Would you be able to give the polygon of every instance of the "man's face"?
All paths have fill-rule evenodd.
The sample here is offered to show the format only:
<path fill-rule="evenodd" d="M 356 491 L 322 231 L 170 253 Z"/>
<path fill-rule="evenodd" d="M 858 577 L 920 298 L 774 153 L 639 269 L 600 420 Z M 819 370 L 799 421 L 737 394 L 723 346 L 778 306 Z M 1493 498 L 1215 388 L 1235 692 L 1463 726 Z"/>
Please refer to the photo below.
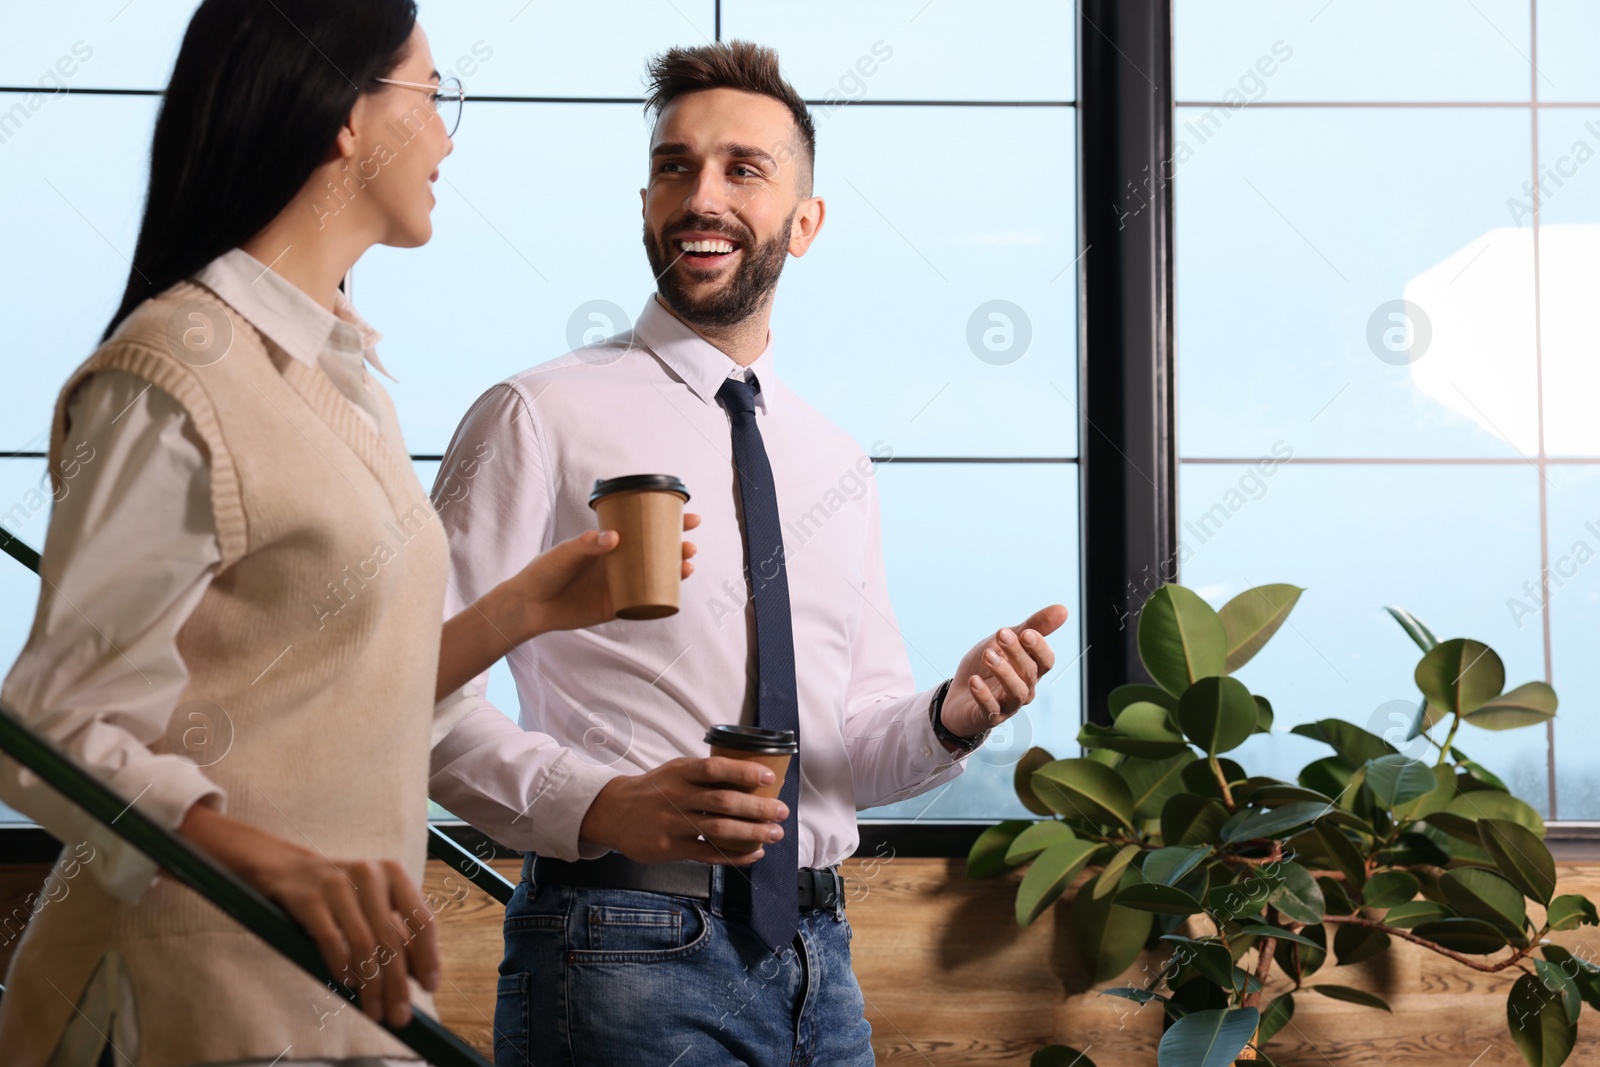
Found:
<path fill-rule="evenodd" d="M 649 184 L 642 190 L 645 246 L 662 298 L 681 318 L 693 325 L 714 327 L 738 324 L 766 306 L 788 254 L 802 255 L 821 224 L 821 200 L 800 194 L 809 180 L 797 129 L 788 109 L 776 99 L 732 89 L 712 89 L 685 94 L 664 108 L 653 133 Z"/>

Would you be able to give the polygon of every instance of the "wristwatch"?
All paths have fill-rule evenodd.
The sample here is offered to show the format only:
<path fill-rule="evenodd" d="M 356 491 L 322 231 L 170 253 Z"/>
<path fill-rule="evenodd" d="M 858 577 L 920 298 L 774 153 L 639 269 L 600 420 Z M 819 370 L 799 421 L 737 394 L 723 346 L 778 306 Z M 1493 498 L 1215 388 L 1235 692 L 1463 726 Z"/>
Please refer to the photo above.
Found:
<path fill-rule="evenodd" d="M 942 706 L 946 695 L 953 682 L 953 678 L 943 682 L 930 703 L 930 719 L 935 736 L 943 743 L 954 748 L 962 755 L 972 752 L 983 744 L 990 732 L 988 728 L 972 738 L 961 737 L 950 732 L 941 721 Z"/>

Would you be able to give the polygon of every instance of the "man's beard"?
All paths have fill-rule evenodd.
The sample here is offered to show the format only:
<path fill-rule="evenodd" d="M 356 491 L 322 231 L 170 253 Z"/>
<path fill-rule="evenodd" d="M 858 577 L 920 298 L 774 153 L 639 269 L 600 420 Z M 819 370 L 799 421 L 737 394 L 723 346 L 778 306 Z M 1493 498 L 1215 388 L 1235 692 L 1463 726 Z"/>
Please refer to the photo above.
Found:
<path fill-rule="evenodd" d="M 765 243 L 753 245 L 720 225 L 692 215 L 673 228 L 677 232 L 701 231 L 720 234 L 740 242 L 741 262 L 734 275 L 721 289 L 702 299 L 693 299 L 674 268 L 681 257 L 692 274 L 696 269 L 692 259 L 672 252 L 670 243 L 653 240 L 647 224 L 644 231 L 644 243 L 651 268 L 657 279 L 659 293 L 670 308 L 688 324 L 709 327 L 734 326 L 752 316 L 775 287 L 787 256 L 787 239 L 793 217 L 793 211 L 776 233 Z"/>

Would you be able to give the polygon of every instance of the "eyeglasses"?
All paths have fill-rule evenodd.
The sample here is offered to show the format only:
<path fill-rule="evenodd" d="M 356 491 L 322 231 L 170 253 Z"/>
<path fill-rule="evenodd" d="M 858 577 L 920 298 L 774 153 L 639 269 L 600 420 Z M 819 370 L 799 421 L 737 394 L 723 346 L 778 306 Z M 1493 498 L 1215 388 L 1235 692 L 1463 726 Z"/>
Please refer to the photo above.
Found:
<path fill-rule="evenodd" d="M 459 79 L 454 77 L 443 78 L 438 84 L 412 82 L 379 77 L 373 80 L 381 83 L 427 91 L 434 111 L 442 120 L 447 136 L 453 136 L 460 122 L 465 96 L 464 89 Z"/>

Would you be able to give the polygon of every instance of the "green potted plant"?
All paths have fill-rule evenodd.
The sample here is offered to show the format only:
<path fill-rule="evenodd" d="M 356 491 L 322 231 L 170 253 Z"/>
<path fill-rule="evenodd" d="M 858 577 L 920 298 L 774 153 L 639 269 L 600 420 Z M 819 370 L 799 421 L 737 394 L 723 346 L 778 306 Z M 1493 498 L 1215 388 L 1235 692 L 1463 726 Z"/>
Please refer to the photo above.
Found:
<path fill-rule="evenodd" d="M 1438 641 L 1422 623 L 1398 608 L 1387 609 L 1423 652 L 1414 674 L 1421 695 L 1405 741 L 1429 756 L 1418 760 L 1360 725 L 1329 718 L 1292 729 L 1332 749 L 1289 781 L 1252 774 L 1224 755 L 1273 725 L 1273 707 L 1232 676 L 1274 636 L 1303 591 L 1292 585 L 1266 585 L 1239 594 L 1218 611 L 1184 586 L 1168 583 L 1153 594 L 1141 610 L 1136 636 L 1141 659 L 1155 685 L 1125 684 L 1110 695 L 1111 726 L 1085 724 L 1078 738 L 1088 755 L 1061 760 L 1036 747 L 1019 760 L 1014 779 L 1020 801 L 1041 819 L 1004 821 L 981 834 L 968 855 L 968 875 L 982 879 L 1026 866 L 1016 897 L 1016 921 L 1026 927 L 1058 901 L 1083 871 L 1091 872 L 1070 901 L 1075 950 L 1096 983 L 1120 976 L 1148 949 L 1162 954 L 1159 971 L 1142 984 L 1100 990 L 1161 1011 L 1158 1067 L 1218 1067 L 1237 1062 L 1271 1064 L 1270 1043 L 1306 992 L 1389 1011 L 1383 998 L 1323 979 L 1330 956 L 1343 965 L 1380 957 L 1397 940 L 1409 941 L 1480 972 L 1520 971 L 1506 1001 L 1509 1034 L 1532 1067 L 1563 1064 L 1575 1044 L 1580 1007 L 1600 1008 L 1600 968 L 1547 941 L 1548 933 L 1600 923 L 1593 903 L 1579 895 L 1556 895 L 1554 866 L 1538 813 L 1454 744 L 1462 722 L 1496 731 L 1543 724 L 1556 714 L 1557 694 L 1537 680 L 1506 691 L 1504 665 L 1490 647 L 1468 638 Z M 1033 1067 L 1093 1067 L 1087 1055 L 1053 1044 L 1034 1055 Z M 1292 990 L 1262 1003 L 1273 967 L 1294 983 Z M 1528 900 L 1543 907 L 1543 921 L 1529 919 Z"/>

